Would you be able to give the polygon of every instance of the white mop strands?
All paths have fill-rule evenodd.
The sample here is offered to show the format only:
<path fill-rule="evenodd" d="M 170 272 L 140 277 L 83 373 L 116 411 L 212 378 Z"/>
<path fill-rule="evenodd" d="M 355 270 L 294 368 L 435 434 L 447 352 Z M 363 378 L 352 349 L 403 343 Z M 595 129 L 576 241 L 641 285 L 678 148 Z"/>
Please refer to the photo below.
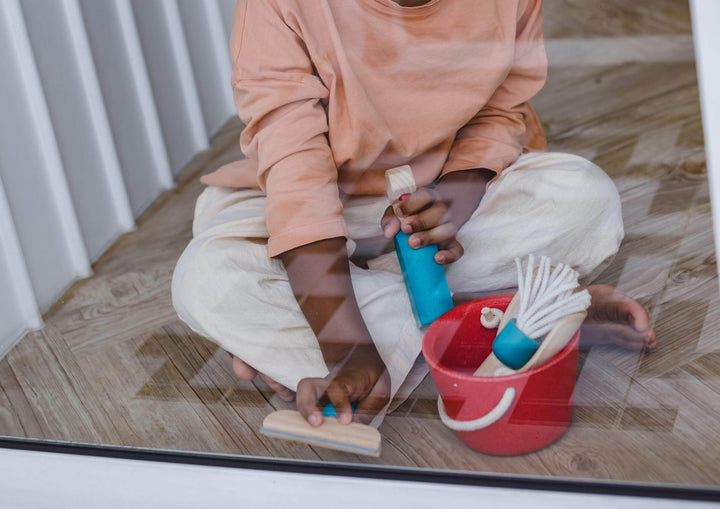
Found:
<path fill-rule="evenodd" d="M 534 255 L 530 255 L 525 271 L 519 258 L 515 259 L 518 273 L 518 291 L 516 297 L 518 304 L 517 318 L 511 319 L 498 335 L 493 344 L 493 353 L 503 364 L 517 370 L 525 365 L 540 347 L 541 340 L 565 316 L 583 312 L 589 307 L 591 298 L 587 290 L 576 292 L 579 285 L 577 272 L 567 265 L 559 264 L 551 272 L 551 263 L 549 257 L 542 257 L 536 271 Z"/>

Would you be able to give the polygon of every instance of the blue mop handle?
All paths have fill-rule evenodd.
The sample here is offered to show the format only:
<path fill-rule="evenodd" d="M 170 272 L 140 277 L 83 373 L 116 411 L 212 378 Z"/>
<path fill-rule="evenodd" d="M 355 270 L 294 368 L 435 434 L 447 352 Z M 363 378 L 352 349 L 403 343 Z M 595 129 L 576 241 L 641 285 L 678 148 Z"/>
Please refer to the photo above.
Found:
<path fill-rule="evenodd" d="M 534 340 L 525 335 L 517 326 L 516 319 L 512 318 L 505 326 L 495 339 L 492 346 L 494 355 L 504 364 L 509 367 L 515 369 L 519 369 L 529 361 L 538 349 L 541 343 L 541 340 Z"/>

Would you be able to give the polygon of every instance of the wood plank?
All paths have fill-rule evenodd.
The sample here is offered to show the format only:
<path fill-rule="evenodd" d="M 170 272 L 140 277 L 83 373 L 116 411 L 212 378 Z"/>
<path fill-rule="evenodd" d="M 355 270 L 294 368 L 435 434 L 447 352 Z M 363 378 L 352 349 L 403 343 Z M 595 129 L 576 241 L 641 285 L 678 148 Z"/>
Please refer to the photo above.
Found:
<path fill-rule="evenodd" d="M 96 411 L 99 404 L 92 387 L 66 350 L 54 348 L 56 344 L 61 341 L 52 326 L 48 325 L 43 331 L 32 333 L 17 345 L 8 356 L 7 360 L 21 385 L 24 393 L 39 424 L 44 438 L 93 443 L 106 443 L 115 437 L 112 423 L 106 414 Z"/>
<path fill-rule="evenodd" d="M 114 276 L 98 275 L 81 287 L 76 289 L 72 306 L 59 311 L 55 323 L 64 336 L 69 348 L 78 355 L 91 353 L 94 349 L 101 349 L 118 342 L 130 340 L 146 331 L 159 327 L 176 319 L 176 314 L 172 305 L 169 290 L 173 267 L 170 263 L 161 267 L 130 271 Z"/>
<path fill-rule="evenodd" d="M 237 380 L 230 367 L 230 357 L 215 345 L 191 332 L 181 322 L 177 321 L 163 328 L 164 334 L 157 334 L 154 338 L 160 349 L 154 354 L 167 360 L 162 366 L 171 366 L 175 375 L 162 383 L 177 387 L 184 399 L 202 410 L 209 412 L 227 434 L 245 451 L 257 450 L 260 443 L 266 450 L 266 454 L 272 456 L 305 459 L 318 459 L 312 450 L 265 437 L 258 432 L 264 418 L 274 409 L 256 390 L 251 390 L 252 384 Z M 156 382 L 159 369 L 152 374 Z M 147 343 L 145 343 L 143 355 L 147 355 Z M 241 386 L 247 387 L 242 391 Z"/>
<path fill-rule="evenodd" d="M 7 359 L 0 360 L 0 411 L 2 415 L 0 419 L 0 435 L 20 437 L 31 437 L 40 438 L 44 436 L 41 428 L 23 391 L 21 386 L 7 360 Z"/>
<path fill-rule="evenodd" d="M 178 386 L 164 386 L 162 391 L 156 392 L 148 391 L 146 386 L 149 376 L 143 362 L 154 362 L 160 367 L 167 361 L 163 358 L 153 359 L 142 355 L 142 347 L 146 342 L 154 343 L 157 332 L 140 339 L 120 343 L 114 347 L 80 358 L 79 363 L 84 373 L 93 373 L 93 382 L 101 392 L 114 395 L 101 401 L 103 411 L 118 417 L 116 424 L 117 432 L 113 443 L 141 447 L 151 445 L 157 448 L 215 452 L 221 451 L 238 452 L 238 447 L 219 424 L 195 398 L 188 400 L 185 396 L 189 389 L 181 384 L 181 377 L 175 373 Z M 264 455 L 268 453 L 267 449 L 255 447 L 250 453 Z M 146 390 L 142 397 L 137 396 L 144 386 Z M 104 366 L 102 370 L 96 369 L 98 365 Z M 242 429 L 242 421 L 237 426 Z M 241 448 L 239 452 L 247 452 Z"/>
<path fill-rule="evenodd" d="M 716 485 L 720 474 L 717 465 L 707 465 L 701 454 L 688 454 L 688 444 L 674 434 L 668 433 L 652 433 L 647 431 L 585 430 L 579 427 L 571 427 L 568 432 L 552 449 L 552 454 L 543 455 L 549 469 L 557 476 L 580 478 L 607 479 L 623 479 L 632 481 L 678 485 Z"/>
<path fill-rule="evenodd" d="M 592 38 L 607 36 L 634 36 L 652 34 L 681 34 L 690 33 L 691 22 L 688 2 L 684 0 L 653 0 L 652 5 L 646 1 L 628 2 L 624 0 L 606 0 L 602 2 L 594 2 L 586 0 L 544 0 L 543 5 L 543 13 L 545 21 L 545 33 L 547 38 L 570 37 Z"/>
<path fill-rule="evenodd" d="M 582 68 L 553 72 L 544 90 L 532 102 L 543 121 L 551 150 L 560 150 L 588 156 L 613 177 L 660 177 L 670 175 L 701 175 L 705 173 L 705 157 L 703 145 L 699 135 L 702 131 L 695 69 L 693 63 L 678 63 L 630 64 L 607 68 Z M 667 143 L 663 137 L 671 136 L 672 142 Z"/>

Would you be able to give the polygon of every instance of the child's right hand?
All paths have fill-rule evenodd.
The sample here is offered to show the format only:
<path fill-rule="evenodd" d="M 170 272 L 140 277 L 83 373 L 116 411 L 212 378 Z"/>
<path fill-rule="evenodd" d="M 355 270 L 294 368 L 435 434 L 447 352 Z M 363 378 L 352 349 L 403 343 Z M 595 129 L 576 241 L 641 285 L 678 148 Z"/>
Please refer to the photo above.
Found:
<path fill-rule="evenodd" d="M 405 200 L 396 202 L 387 209 L 381 221 L 381 226 L 387 239 L 393 237 L 401 230 L 410 236 L 409 245 L 415 250 L 435 243 L 439 250 L 435 257 L 436 262 L 440 264 L 450 264 L 462 257 L 464 250 L 456 238 L 457 231 L 461 225 L 454 222 L 450 207 L 437 190 L 427 188 L 419 188 Z"/>
<path fill-rule="evenodd" d="M 358 345 L 351 355 L 326 378 L 305 378 L 298 384 L 296 402 L 298 410 L 312 426 L 319 426 L 323 423 L 322 409 L 328 402 L 334 406 L 340 423 L 345 424 L 352 422 L 367 424 L 388 404 L 390 393 L 390 376 L 374 345 Z M 353 415 L 351 403 L 357 404 Z"/>
<path fill-rule="evenodd" d="M 387 238 L 392 238 L 401 230 L 410 235 L 409 244 L 415 249 L 437 243 L 439 251 L 435 256 L 437 263 L 448 264 L 458 260 L 463 254 L 463 249 L 456 237 L 458 231 L 470 218 L 476 210 L 486 191 L 488 184 L 496 174 L 492 170 L 481 168 L 451 172 L 440 179 L 433 188 L 420 188 L 403 201 L 396 202 L 387 209 L 381 221 L 381 226 Z"/>

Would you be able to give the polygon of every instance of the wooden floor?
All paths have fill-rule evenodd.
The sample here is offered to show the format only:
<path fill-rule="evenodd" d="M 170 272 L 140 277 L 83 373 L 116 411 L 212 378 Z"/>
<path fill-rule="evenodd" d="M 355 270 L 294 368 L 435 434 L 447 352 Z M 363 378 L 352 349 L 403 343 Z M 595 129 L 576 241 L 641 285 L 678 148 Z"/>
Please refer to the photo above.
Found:
<path fill-rule="evenodd" d="M 549 82 L 534 104 L 545 124 L 552 149 L 577 153 L 593 159 L 613 177 L 623 198 L 626 238 L 618 256 L 600 280 L 617 286 L 646 303 L 659 337 L 659 348 L 654 353 L 633 353 L 604 346 L 582 352 L 573 424 L 561 440 L 539 453 L 509 458 L 490 457 L 468 449 L 437 419 L 436 390 L 429 376 L 406 403 L 382 423 L 383 455 L 374 459 L 269 439 L 257 433 L 262 420 L 273 408 L 287 407 L 262 384 L 239 381 L 233 376 L 228 355 L 184 326 L 172 310 L 169 286 L 174 265 L 189 240 L 194 200 L 202 189 L 197 177 L 240 155 L 237 146 L 240 123 L 232 121 L 214 140 L 211 150 L 198 156 L 183 174 L 179 187 L 165 196 L 140 219 L 138 229 L 120 239 L 94 267 L 96 275 L 74 286 L 46 316 L 47 328 L 24 338 L 0 364 L 0 435 L 168 449 L 443 469 L 718 486 L 720 475 L 720 304 L 696 77 L 687 0 L 545 0 L 545 19 L 551 66 Z"/>

